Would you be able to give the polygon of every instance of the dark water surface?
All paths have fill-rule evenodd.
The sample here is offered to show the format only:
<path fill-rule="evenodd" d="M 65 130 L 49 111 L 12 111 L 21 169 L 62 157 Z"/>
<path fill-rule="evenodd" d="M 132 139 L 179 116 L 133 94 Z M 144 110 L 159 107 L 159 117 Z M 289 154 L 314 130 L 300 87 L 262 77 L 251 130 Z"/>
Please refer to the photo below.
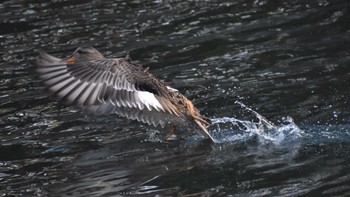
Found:
<path fill-rule="evenodd" d="M 266 0 L 216 1 L 136 1 L 90 1 L 4 0 L 0 5 L 0 196 L 113 196 L 120 195 L 175 196 L 179 195 L 202 196 L 350 196 L 350 3 L 346 0 L 320 0 L 270 1 Z M 215 123 L 210 130 L 217 142 L 213 145 L 196 134 L 184 135 L 185 131 L 172 141 L 161 141 L 165 131 L 111 115 L 96 116 L 83 113 L 74 107 L 65 106 L 55 101 L 43 88 L 28 60 L 35 58 L 40 48 L 59 57 L 67 57 L 77 46 L 95 46 L 108 57 L 120 57 L 130 53 L 131 58 L 136 62 L 150 67 L 150 71 L 176 88 L 193 100 L 196 106 Z"/>

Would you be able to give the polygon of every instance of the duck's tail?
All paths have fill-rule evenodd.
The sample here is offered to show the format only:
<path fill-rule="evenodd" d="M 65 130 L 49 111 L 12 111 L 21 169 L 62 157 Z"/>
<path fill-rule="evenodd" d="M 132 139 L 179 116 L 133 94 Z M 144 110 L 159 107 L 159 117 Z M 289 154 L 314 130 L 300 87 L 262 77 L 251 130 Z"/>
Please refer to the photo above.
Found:
<path fill-rule="evenodd" d="M 200 128 L 199 132 L 204 136 L 210 139 L 214 142 L 214 140 L 213 138 L 208 131 L 207 128 L 211 124 L 210 120 L 205 118 L 200 115 L 198 111 L 194 106 L 191 101 L 185 98 L 184 101 L 185 104 L 187 108 L 188 112 L 188 114 L 194 121 L 199 127 Z"/>
<path fill-rule="evenodd" d="M 210 134 L 207 129 L 203 124 L 203 123 L 198 120 L 194 119 L 195 123 L 199 126 L 201 130 L 198 131 L 204 136 L 208 138 L 212 141 L 214 142 L 214 140 L 212 136 Z"/>

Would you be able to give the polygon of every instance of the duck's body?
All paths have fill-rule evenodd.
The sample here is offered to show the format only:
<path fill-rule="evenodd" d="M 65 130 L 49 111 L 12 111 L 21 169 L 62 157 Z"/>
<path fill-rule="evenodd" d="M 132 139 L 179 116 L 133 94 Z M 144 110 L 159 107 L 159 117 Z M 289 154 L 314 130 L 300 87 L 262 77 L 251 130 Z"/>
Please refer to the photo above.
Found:
<path fill-rule="evenodd" d="M 210 125 L 210 121 L 202 116 L 189 100 L 175 89 L 167 85 L 163 82 L 157 79 L 145 69 L 130 62 L 129 58 L 106 58 L 94 48 L 91 47 L 87 48 L 78 48 L 70 59 L 61 60 L 42 51 L 34 63 L 37 67 L 37 70 L 47 86 L 52 91 L 62 100 L 67 103 L 77 105 L 89 111 L 97 113 L 109 113 L 113 112 L 121 116 L 157 126 L 159 125 L 163 127 L 168 124 L 173 125 L 173 130 L 166 135 L 168 138 L 175 130 L 177 125 L 190 126 L 204 136 L 213 140 L 206 128 Z"/>

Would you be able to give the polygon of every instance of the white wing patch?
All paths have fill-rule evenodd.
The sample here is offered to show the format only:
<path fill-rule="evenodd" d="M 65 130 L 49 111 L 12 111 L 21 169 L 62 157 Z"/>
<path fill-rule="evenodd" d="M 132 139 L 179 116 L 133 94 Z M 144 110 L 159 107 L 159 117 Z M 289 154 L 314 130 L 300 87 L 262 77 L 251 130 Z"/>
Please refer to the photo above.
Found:
<path fill-rule="evenodd" d="M 151 111 L 152 109 L 151 107 L 155 108 L 158 111 L 162 110 L 163 112 L 164 110 L 162 106 L 152 93 L 144 91 L 135 91 L 136 95 L 135 95 L 140 101 L 143 104 Z"/>

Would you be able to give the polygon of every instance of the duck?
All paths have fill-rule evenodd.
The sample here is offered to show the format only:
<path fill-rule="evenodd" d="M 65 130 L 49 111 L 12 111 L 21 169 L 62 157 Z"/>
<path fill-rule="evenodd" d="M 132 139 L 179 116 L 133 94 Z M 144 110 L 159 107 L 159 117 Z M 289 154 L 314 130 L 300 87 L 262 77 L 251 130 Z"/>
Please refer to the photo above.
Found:
<path fill-rule="evenodd" d="M 129 56 L 122 58 L 107 58 L 95 48 L 91 47 L 80 47 L 75 50 L 71 56 L 62 59 L 49 54 L 43 51 L 39 51 L 39 56 L 31 62 L 35 67 L 39 77 L 47 87 L 58 99 L 67 104 L 77 106 L 87 111 L 97 114 L 103 114 L 114 113 L 122 117 L 158 127 L 170 126 L 170 130 L 164 135 L 164 140 L 168 140 L 175 132 L 179 126 L 195 131 L 211 141 L 215 142 L 207 129 L 211 124 L 210 119 L 203 117 L 193 103 L 176 89 L 170 86 L 163 81 L 158 79 L 145 68 L 132 62 Z"/>

